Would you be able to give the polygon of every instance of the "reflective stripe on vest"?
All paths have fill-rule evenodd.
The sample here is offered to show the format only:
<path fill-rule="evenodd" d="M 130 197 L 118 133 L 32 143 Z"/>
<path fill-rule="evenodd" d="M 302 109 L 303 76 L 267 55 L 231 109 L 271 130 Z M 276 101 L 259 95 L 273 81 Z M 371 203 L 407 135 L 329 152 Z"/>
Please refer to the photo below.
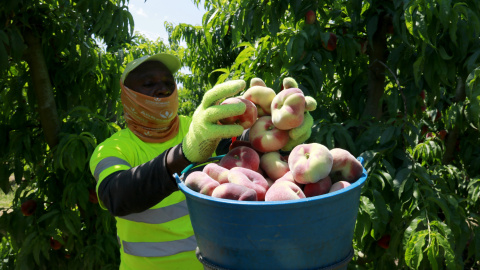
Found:
<path fill-rule="evenodd" d="M 166 242 L 132 242 L 122 241 L 122 246 L 125 253 L 131 255 L 145 257 L 161 257 L 174 255 L 183 252 L 196 250 L 197 245 L 196 241 L 195 236 L 191 236 L 191 237 L 184 239 Z"/>
<path fill-rule="evenodd" d="M 151 224 L 159 224 L 163 223 L 168 222 L 175 219 L 180 218 L 189 214 L 186 202 L 185 200 L 178 203 L 160 208 L 154 209 L 149 209 L 144 211 L 140 213 L 135 213 L 124 216 L 118 216 L 117 218 L 125 219 L 130 221 L 146 223 Z"/>
<path fill-rule="evenodd" d="M 95 178 L 97 182 L 101 173 L 102 172 L 106 169 L 116 165 L 125 165 L 131 168 L 131 165 L 126 161 L 122 159 L 117 157 L 111 156 L 112 157 L 107 157 L 103 159 L 99 162 L 95 168 L 94 174 L 94 178 Z"/>

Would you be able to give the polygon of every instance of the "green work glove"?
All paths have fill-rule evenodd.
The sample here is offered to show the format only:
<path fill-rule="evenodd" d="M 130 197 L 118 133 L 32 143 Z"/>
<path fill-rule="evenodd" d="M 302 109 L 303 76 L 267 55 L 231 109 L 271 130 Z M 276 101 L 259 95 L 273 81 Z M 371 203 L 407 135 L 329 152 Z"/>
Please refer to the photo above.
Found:
<path fill-rule="evenodd" d="M 243 114 L 247 108 L 244 103 L 218 105 L 223 99 L 234 96 L 243 90 L 247 84 L 242 80 L 234 80 L 217 85 L 206 92 L 199 107 L 195 111 L 192 118 L 192 122 L 182 144 L 183 153 L 188 160 L 193 163 L 205 162 L 214 152 L 219 142 L 223 138 L 229 138 L 239 136 L 245 131 L 241 125 L 224 125 L 218 124 L 219 120 L 225 118 Z"/>
<path fill-rule="evenodd" d="M 317 102 L 313 97 L 309 96 L 305 96 L 305 111 L 304 120 L 301 125 L 297 127 L 289 130 L 290 141 L 280 150 L 286 151 L 290 151 L 296 146 L 303 143 L 310 138 L 312 132 L 312 128 L 314 123 L 314 119 L 309 112 L 315 110 L 317 106 Z M 293 88 L 299 88 L 297 83 L 292 77 L 288 77 L 283 80 L 283 85 L 284 89 Z"/>

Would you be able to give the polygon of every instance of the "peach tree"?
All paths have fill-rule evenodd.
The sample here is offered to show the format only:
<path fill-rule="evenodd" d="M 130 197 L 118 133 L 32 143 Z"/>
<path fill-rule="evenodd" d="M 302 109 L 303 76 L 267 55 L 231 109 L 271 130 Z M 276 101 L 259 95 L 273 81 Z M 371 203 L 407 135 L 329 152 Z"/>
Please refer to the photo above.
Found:
<path fill-rule="evenodd" d="M 480 257 L 479 210 L 480 124 L 480 39 L 480 4 L 473 0 L 360 1 L 352 0 L 303 1 L 299 0 L 193 1 L 196 6 L 203 2 L 207 10 L 201 26 L 165 24 L 170 36 L 170 46 L 133 35 L 133 20 L 125 5 L 127 1 L 25 1 L 13 0 L 0 6 L 0 105 L 0 187 L 5 194 L 12 192 L 9 181 L 11 174 L 17 187 L 11 206 L 0 210 L 0 268 L 61 268 L 76 269 L 117 268 L 119 259 L 113 219 L 108 212 L 100 210 L 91 189 L 96 184 L 88 169 L 88 160 L 95 146 L 124 125 L 119 101 L 118 80 L 124 63 L 146 53 L 174 50 L 192 72 L 178 75 L 182 85 L 180 113 L 191 114 L 206 89 L 219 82 L 234 78 L 249 80 L 258 76 L 279 93 L 282 81 L 287 75 L 296 78 L 302 90 L 316 99 L 319 105 L 314 114 L 315 123 L 310 141 L 347 149 L 357 156 L 365 157 L 369 177 L 363 189 L 353 244 L 356 253 L 349 267 L 360 269 L 407 268 L 417 269 L 476 268 Z M 186 48 L 178 46 L 185 40 Z"/>
<path fill-rule="evenodd" d="M 164 43 L 150 41 L 140 36 L 133 36 L 133 19 L 126 5 L 127 1 L 97 1 L 91 0 L 75 1 L 25 1 L 14 0 L 3 3 L 0 7 L 0 109 L 0 196 L 13 195 L 13 200 L 9 206 L 0 208 L 0 269 L 118 269 L 119 257 L 114 218 L 107 212 L 100 209 L 95 192 L 95 180 L 89 170 L 89 159 L 96 145 L 118 130 L 124 123 L 121 114 L 119 79 L 125 63 L 146 53 L 150 54 L 168 49 Z"/>
<path fill-rule="evenodd" d="M 479 210 L 480 174 L 480 81 L 480 2 L 471 0 L 463 1 L 450 0 L 382 1 L 339 0 L 313 1 L 290 0 L 204 1 L 194 0 L 195 5 L 203 4 L 207 11 L 200 26 L 166 23 L 172 45 L 183 40 L 188 44 L 182 59 L 193 71 L 181 78 L 186 89 L 197 89 L 230 79 L 242 78 L 248 82 L 255 77 L 260 77 L 277 92 L 281 91 L 281 80 L 288 76 L 295 77 L 302 90 L 316 99 L 319 106 L 313 114 L 316 121 L 309 141 L 321 143 L 331 148 L 340 147 L 364 158 L 369 177 L 363 188 L 353 243 L 356 254 L 349 266 L 358 269 L 460 269 L 478 266 L 480 258 Z M 201 89 L 190 92 L 192 98 L 202 94 Z"/>

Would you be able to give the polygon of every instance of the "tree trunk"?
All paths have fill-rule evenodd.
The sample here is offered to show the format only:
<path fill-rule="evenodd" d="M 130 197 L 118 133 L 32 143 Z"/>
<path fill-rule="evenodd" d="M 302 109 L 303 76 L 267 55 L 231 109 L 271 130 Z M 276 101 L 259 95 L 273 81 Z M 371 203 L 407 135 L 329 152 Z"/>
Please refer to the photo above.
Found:
<path fill-rule="evenodd" d="M 386 39 L 387 27 L 389 19 L 385 16 L 379 14 L 377 29 L 372 38 L 372 46 L 369 50 L 369 63 L 370 63 L 368 75 L 368 82 L 366 106 L 362 116 L 367 119 L 374 118 L 379 119 L 382 115 L 382 104 L 381 100 L 384 93 L 385 83 L 385 67 L 384 65 L 387 61 L 387 44 Z"/>
<path fill-rule="evenodd" d="M 40 122 L 45 136 L 46 141 L 51 150 L 53 148 L 59 143 L 60 120 L 59 122 L 53 91 L 45 59 L 43 52 L 41 40 L 31 31 L 27 30 L 23 32 L 23 36 L 28 47 L 26 54 L 26 60 L 28 64 L 34 91 L 38 104 L 38 110 L 40 118 Z"/>

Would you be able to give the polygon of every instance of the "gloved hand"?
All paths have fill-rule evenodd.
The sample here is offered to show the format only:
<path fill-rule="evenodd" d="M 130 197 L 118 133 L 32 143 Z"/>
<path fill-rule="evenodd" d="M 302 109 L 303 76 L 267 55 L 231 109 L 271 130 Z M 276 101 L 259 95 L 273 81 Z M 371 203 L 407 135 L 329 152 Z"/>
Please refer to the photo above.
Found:
<path fill-rule="evenodd" d="M 304 119 L 301 125 L 297 127 L 289 130 L 290 141 L 280 150 L 285 151 L 290 151 L 296 146 L 305 142 L 311 135 L 314 122 L 313 118 L 309 112 L 315 110 L 317 106 L 317 102 L 313 97 L 309 96 L 305 96 L 305 112 Z M 293 88 L 299 88 L 297 83 L 292 77 L 288 77 L 283 80 L 283 85 L 284 89 Z"/>
<path fill-rule="evenodd" d="M 218 105 L 219 102 L 228 97 L 232 97 L 242 91 L 246 85 L 245 81 L 241 80 L 234 80 L 217 85 L 206 92 L 199 107 L 195 111 L 192 118 L 192 122 L 186 135 L 182 143 L 182 147 L 184 155 L 191 163 L 196 163 L 206 161 L 214 152 L 219 142 L 223 138 L 229 138 L 239 136 L 245 131 L 241 125 L 223 125 L 217 124 L 219 120 L 228 117 L 239 115 L 244 113 L 246 109 L 246 105 L 242 103 Z"/>

